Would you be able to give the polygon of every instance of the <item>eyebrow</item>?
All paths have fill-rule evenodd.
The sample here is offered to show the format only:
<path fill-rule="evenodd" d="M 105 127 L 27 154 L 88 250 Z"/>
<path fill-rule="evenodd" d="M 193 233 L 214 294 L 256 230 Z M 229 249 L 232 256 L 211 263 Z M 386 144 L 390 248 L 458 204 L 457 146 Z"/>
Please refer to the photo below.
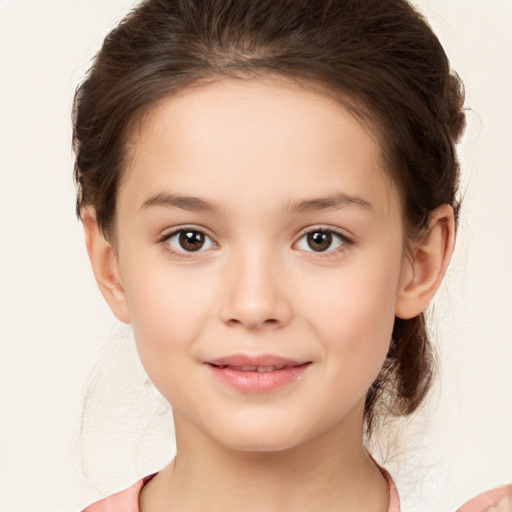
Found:
<path fill-rule="evenodd" d="M 361 208 L 370 212 L 374 211 L 373 205 L 366 200 L 358 196 L 354 196 L 339 192 L 332 195 L 324 197 L 301 200 L 294 202 L 289 202 L 284 210 L 289 213 L 301 213 L 325 210 L 336 210 L 348 206 L 353 206 Z M 141 210 L 153 206 L 160 206 L 177 208 L 196 212 L 217 213 L 221 212 L 222 208 L 219 204 L 194 196 L 187 196 L 170 193 L 158 193 L 145 200 L 141 207 Z"/>
<path fill-rule="evenodd" d="M 358 196 L 349 195 L 342 192 L 338 192 L 330 196 L 303 200 L 293 203 L 289 203 L 286 209 L 288 212 L 295 213 L 300 213 L 323 210 L 336 210 L 348 206 L 355 206 L 361 208 L 370 212 L 374 211 L 373 205 L 368 201 Z"/>
<path fill-rule="evenodd" d="M 145 200 L 141 207 L 141 210 L 153 206 L 159 206 L 172 207 L 191 211 L 217 213 L 221 210 L 220 206 L 207 200 L 192 196 L 185 196 L 177 194 L 167 193 L 158 193 Z"/>

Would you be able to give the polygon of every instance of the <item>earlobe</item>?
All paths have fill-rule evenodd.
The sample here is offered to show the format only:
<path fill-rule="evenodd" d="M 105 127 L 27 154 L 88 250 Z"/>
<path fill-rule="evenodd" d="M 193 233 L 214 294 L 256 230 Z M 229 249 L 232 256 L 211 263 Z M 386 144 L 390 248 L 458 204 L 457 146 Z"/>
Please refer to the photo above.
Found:
<path fill-rule="evenodd" d="M 117 257 L 113 248 L 107 240 L 98 225 L 94 211 L 90 208 L 83 211 L 81 217 L 84 229 L 86 245 L 88 253 L 99 289 L 116 317 L 125 324 L 130 322 L 128 307 L 125 292 L 122 284 Z"/>
<path fill-rule="evenodd" d="M 454 214 L 451 205 L 443 204 L 432 213 L 426 233 L 420 240 L 413 242 L 410 256 L 404 259 L 403 275 L 398 294 L 395 310 L 395 316 L 404 319 L 412 318 L 423 312 L 433 298 L 442 281 L 451 258 L 454 246 L 455 228 Z"/>

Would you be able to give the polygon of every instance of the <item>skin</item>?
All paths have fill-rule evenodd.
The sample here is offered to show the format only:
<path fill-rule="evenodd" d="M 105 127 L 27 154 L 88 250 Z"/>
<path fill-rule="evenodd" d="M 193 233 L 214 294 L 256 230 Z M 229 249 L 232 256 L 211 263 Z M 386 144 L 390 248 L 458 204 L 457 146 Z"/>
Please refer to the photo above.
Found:
<path fill-rule="evenodd" d="M 446 204 L 433 213 L 428 234 L 404 252 L 400 197 L 381 162 L 380 148 L 373 133 L 332 100 L 282 81 L 224 80 L 168 98 L 149 111 L 129 142 L 129 162 L 118 194 L 114 238 L 110 244 L 101 235 L 91 208 L 83 216 L 88 250 L 100 288 L 118 319 L 132 324 L 139 355 L 150 378 L 173 407 L 178 453 L 175 462 L 156 476 L 141 492 L 141 511 L 235 510 L 254 511 L 350 510 L 387 511 L 389 493 L 385 479 L 365 452 L 362 441 L 364 396 L 380 370 L 388 350 L 395 316 L 409 318 L 423 311 L 439 286 L 453 248 L 453 212 Z M 268 393 L 244 393 L 220 381 L 205 361 L 232 354 L 272 354 L 310 363 L 301 377 Z M 207 234 L 201 250 L 186 252 L 172 232 L 183 227 Z M 298 212 L 289 205 L 335 195 L 344 199 L 335 206 L 312 204 Z M 217 206 L 204 210 L 170 200 L 177 195 L 198 197 Z M 312 246 L 307 232 L 331 231 L 330 246 Z"/>

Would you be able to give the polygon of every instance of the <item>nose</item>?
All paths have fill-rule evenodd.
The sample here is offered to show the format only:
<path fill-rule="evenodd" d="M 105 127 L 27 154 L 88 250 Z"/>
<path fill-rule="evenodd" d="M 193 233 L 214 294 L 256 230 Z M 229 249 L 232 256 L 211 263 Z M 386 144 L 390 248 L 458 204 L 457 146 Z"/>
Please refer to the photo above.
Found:
<path fill-rule="evenodd" d="M 282 327 L 288 323 L 292 315 L 292 311 L 285 283 L 285 276 L 272 254 L 265 255 L 261 249 L 247 249 L 243 255 L 234 255 L 226 264 L 227 268 L 222 286 L 220 313 L 221 320 L 226 324 L 234 326 L 239 325 L 252 330 Z"/>

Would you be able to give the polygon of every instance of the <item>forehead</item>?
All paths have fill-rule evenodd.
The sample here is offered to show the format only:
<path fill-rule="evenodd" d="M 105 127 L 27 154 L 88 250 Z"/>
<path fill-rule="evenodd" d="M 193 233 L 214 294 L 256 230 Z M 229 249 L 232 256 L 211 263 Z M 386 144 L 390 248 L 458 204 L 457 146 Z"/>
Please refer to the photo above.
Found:
<path fill-rule="evenodd" d="M 157 103 L 141 119 L 129 138 L 127 163 L 122 188 L 128 187 L 137 195 L 166 186 L 182 188 L 204 187 L 206 182 L 212 186 L 220 182 L 239 197 L 265 189 L 267 197 L 284 193 L 290 196 L 321 195 L 340 186 L 348 193 L 388 196 L 395 192 L 384 166 L 376 135 L 367 124 L 363 124 L 334 99 L 285 80 L 248 80 L 224 79 L 207 85 L 191 88 Z"/>

